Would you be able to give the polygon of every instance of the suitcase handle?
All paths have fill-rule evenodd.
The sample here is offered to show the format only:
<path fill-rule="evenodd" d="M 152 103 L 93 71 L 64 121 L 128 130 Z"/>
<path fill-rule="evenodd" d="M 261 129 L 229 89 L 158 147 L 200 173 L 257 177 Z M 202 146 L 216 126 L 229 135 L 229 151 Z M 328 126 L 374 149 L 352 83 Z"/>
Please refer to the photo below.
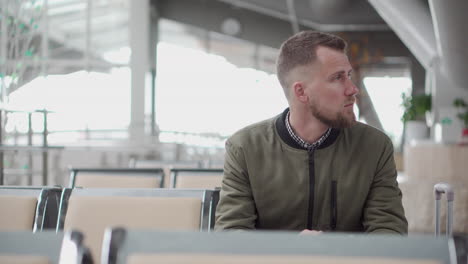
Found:
<path fill-rule="evenodd" d="M 434 185 L 434 193 L 436 202 L 435 215 L 436 222 L 435 225 L 435 236 L 440 236 L 440 201 L 443 193 L 445 193 L 447 197 L 447 213 L 446 230 L 446 234 L 448 237 L 452 236 L 453 211 L 454 192 L 453 188 L 450 184 L 444 183 L 438 183 Z"/>
<path fill-rule="evenodd" d="M 434 186 L 434 190 L 435 198 L 436 200 L 440 200 L 443 193 L 446 193 L 447 195 L 447 201 L 453 201 L 454 199 L 454 193 L 453 188 L 450 184 L 444 183 L 438 183 Z"/>

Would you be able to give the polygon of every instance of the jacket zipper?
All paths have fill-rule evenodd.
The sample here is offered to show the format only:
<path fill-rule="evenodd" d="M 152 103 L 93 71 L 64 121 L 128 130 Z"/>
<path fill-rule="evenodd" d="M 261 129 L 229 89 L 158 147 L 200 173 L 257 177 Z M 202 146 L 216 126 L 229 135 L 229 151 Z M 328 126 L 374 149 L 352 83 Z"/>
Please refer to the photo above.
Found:
<path fill-rule="evenodd" d="M 337 182 L 336 180 L 332 180 L 331 191 L 331 223 L 330 221 L 331 230 L 335 230 L 336 229 L 337 221 Z"/>
<path fill-rule="evenodd" d="M 309 166 L 309 205 L 308 212 L 307 229 L 312 230 L 312 226 L 314 205 L 314 196 L 315 176 L 314 153 L 315 149 L 311 148 L 313 149 L 308 150 Z"/>

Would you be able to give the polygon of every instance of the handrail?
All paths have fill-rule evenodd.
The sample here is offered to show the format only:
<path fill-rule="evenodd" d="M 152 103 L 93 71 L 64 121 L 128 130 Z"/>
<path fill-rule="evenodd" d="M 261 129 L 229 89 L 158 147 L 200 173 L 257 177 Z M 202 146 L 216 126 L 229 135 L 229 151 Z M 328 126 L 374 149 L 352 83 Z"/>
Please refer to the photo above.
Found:
<path fill-rule="evenodd" d="M 45 109 L 39 110 L 29 111 L 25 111 L 8 109 L 4 107 L 0 107 L 0 185 L 4 185 L 4 151 L 17 151 L 21 150 L 32 151 L 42 151 L 42 185 L 46 186 L 48 183 L 48 150 L 53 149 L 60 149 L 61 147 L 48 146 L 47 137 L 48 133 L 47 124 L 47 114 L 52 112 Z M 3 125 L 4 120 L 3 115 L 10 112 L 20 112 L 28 114 L 28 146 L 3 146 L 4 123 Z M 32 145 L 32 138 L 33 134 L 32 125 L 32 113 L 41 113 L 43 116 L 43 129 L 42 133 L 43 139 L 41 147 L 37 147 Z M 30 154 L 29 161 L 29 167 L 32 171 L 32 157 Z M 32 174 L 29 174 L 29 184 L 32 184 Z"/>

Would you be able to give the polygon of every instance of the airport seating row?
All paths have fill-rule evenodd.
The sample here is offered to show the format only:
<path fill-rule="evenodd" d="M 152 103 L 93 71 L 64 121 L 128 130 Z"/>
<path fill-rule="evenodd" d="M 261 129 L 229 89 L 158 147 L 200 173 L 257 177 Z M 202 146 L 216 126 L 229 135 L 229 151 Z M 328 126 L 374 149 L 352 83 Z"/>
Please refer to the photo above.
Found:
<path fill-rule="evenodd" d="M 420 251 L 407 259 L 387 253 L 376 245 L 370 245 L 373 251 L 377 250 L 380 255 L 373 255 L 361 249 L 356 255 L 344 253 L 353 239 L 360 239 L 365 236 L 353 234 L 331 234 L 338 236 L 329 241 L 313 237 L 314 242 L 300 239 L 304 250 L 291 252 L 278 247 L 288 245 L 297 238 L 297 234 L 260 232 L 253 234 L 213 234 L 214 214 L 219 197 L 219 189 L 184 189 L 190 182 L 201 183 L 207 186 L 221 186 L 222 169 L 174 168 L 168 174 L 161 168 L 134 168 L 112 169 L 73 168 L 70 175 L 70 188 L 5 186 L 0 187 L 0 240 L 7 237 L 15 243 L 1 242 L 11 245 L 0 248 L 13 250 L 27 263 L 35 263 L 26 251 L 17 247 L 35 247 L 29 245 L 29 241 L 43 241 L 38 244 L 48 244 L 47 250 L 55 250 L 48 262 L 36 263 L 59 263 L 58 260 L 66 261 L 62 263 L 156 263 L 261 263 L 368 263 L 365 261 L 388 263 L 456 263 L 452 255 L 454 247 L 453 238 L 449 238 L 438 245 L 431 236 L 423 236 L 429 244 L 412 237 L 399 241 L 394 241 Z M 310 248 L 315 243 L 326 243 L 336 253 L 316 251 Z M 23 263 L 10 261 L 11 254 L 0 249 L 0 263 Z M 435 259 L 423 252 L 418 246 L 426 248 L 435 247 L 432 251 L 444 257 Z M 166 176 L 170 175 L 170 188 L 162 188 L 167 182 Z M 63 248 L 74 248 L 73 254 L 63 252 Z M 374 241 L 385 244 L 388 238 L 383 237 Z M 20 238 L 16 240 L 12 238 L 16 233 L 20 233 Z M 277 239 L 281 244 L 272 243 L 271 239 Z M 166 242 L 159 243 L 159 238 L 166 238 Z M 204 177 L 210 184 L 218 180 L 214 185 L 206 184 Z M 50 239 L 56 242 L 46 243 L 44 240 Z M 368 239 L 364 238 L 362 243 L 366 244 Z M 21 240 L 28 241 L 24 244 L 20 243 Z M 248 246 L 254 251 L 247 251 Z M 425 254 L 425 259 L 418 259 Z M 36 250 L 46 250 L 40 247 Z"/>
<path fill-rule="evenodd" d="M 120 226 L 134 228 L 152 228 L 164 230 L 174 230 L 211 231 L 214 225 L 214 214 L 219 197 L 219 190 L 195 189 L 130 188 L 66 188 L 62 189 L 58 187 L 17 187 L 1 186 L 0 191 L 0 209 L 2 213 L 0 217 L 0 230 L 12 230 L 33 231 L 54 230 L 58 232 L 75 230 L 82 232 L 85 236 L 85 243 L 90 249 L 93 256 L 100 258 L 100 248 L 104 231 L 107 227 Z"/>
<path fill-rule="evenodd" d="M 151 264 L 155 263 L 174 264 L 235 264 L 239 263 L 248 264 L 266 263 L 271 264 L 301 264 L 312 263 L 325 264 L 336 263 L 367 264 L 374 263 L 395 264 L 399 263 L 414 264 L 446 264 L 457 263 L 452 238 L 424 235 L 405 237 L 401 236 L 350 234 L 339 234 L 335 233 L 316 236 L 299 235 L 291 232 L 221 232 L 165 231 L 150 229 L 137 229 L 114 227 L 106 230 L 103 241 L 101 259 L 94 259 L 94 263 L 111 264 Z M 78 232 L 53 233 L 49 232 L 29 233 L 19 231 L 0 232 L 0 263 L 42 263 L 59 264 L 69 263 L 86 264 L 93 263 L 88 251 L 83 246 Z"/>
<path fill-rule="evenodd" d="M 223 173 L 223 169 L 217 169 L 211 168 L 207 169 L 197 168 L 173 168 L 169 169 L 158 167 L 160 168 L 70 168 L 69 188 L 80 187 L 105 188 L 162 188 L 166 187 L 171 188 L 200 188 L 213 189 L 217 187 L 221 187 Z M 169 184 L 165 183 L 169 180 Z"/>

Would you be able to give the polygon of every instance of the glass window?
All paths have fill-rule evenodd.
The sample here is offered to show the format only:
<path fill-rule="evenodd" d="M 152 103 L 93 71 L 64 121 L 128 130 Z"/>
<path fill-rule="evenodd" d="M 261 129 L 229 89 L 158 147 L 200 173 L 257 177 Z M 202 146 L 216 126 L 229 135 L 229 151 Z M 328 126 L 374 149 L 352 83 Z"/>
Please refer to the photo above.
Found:
<path fill-rule="evenodd" d="M 213 33 L 208 40 L 211 44 L 203 45 L 207 34 L 185 34 L 183 38 L 193 39 L 190 43 L 202 43 L 198 45 L 182 45 L 172 40 L 177 39 L 173 31 L 161 30 L 161 41 L 158 46 L 157 100 L 157 123 L 161 132 L 161 140 L 169 141 L 175 138 L 180 142 L 184 141 L 182 136 L 167 135 L 173 132 L 180 132 L 217 135 L 221 138 L 228 136 L 245 126 L 277 115 L 287 107 L 287 103 L 280 85 L 275 75 L 267 72 L 254 69 L 259 63 L 257 58 L 263 58 L 262 63 L 264 69 L 272 69 L 271 62 L 274 66 L 274 59 L 268 60 L 269 56 L 274 58 L 277 54 L 265 47 L 257 48 L 255 44 Z M 200 32 L 189 27 L 175 22 L 166 21 L 161 24 L 162 29 L 167 24 L 186 28 L 185 32 Z M 261 57 L 255 54 L 256 50 L 262 50 Z M 225 57 L 216 54 L 227 54 Z M 187 140 L 194 142 L 193 138 Z"/>
<path fill-rule="evenodd" d="M 6 13 L 11 15 L 10 27 L 1 34 L 8 34 L 8 46 L 0 41 L 2 54 L 6 46 L 9 55 L 1 58 L 6 60 L 6 65 L 14 66 L 15 71 L 1 67 L 2 91 L 7 87 L 8 97 L 3 99 L 3 108 L 30 111 L 45 109 L 53 112 L 48 115 L 49 142 L 60 144 L 72 142 L 81 137 L 75 131 L 108 130 L 111 139 L 115 130 L 120 131 L 119 137 L 126 137 L 126 131 L 130 121 L 130 71 L 128 67 L 130 52 L 128 40 L 129 0 L 51 0 L 47 1 L 33 0 L 1 1 L 3 23 Z M 6 132 L 19 131 L 24 133 L 27 129 L 27 113 L 8 114 Z M 35 132 L 42 132 L 42 114 L 34 113 L 32 125 Z M 23 44 L 19 45 L 15 39 L 21 40 Z"/>
<path fill-rule="evenodd" d="M 411 79 L 407 77 L 367 77 L 363 80 L 368 93 L 373 103 L 374 108 L 386 133 L 392 140 L 396 149 L 400 147 L 403 131 L 403 123 L 401 120 L 404 110 L 402 103 L 402 93 L 410 93 L 412 85 Z"/>

